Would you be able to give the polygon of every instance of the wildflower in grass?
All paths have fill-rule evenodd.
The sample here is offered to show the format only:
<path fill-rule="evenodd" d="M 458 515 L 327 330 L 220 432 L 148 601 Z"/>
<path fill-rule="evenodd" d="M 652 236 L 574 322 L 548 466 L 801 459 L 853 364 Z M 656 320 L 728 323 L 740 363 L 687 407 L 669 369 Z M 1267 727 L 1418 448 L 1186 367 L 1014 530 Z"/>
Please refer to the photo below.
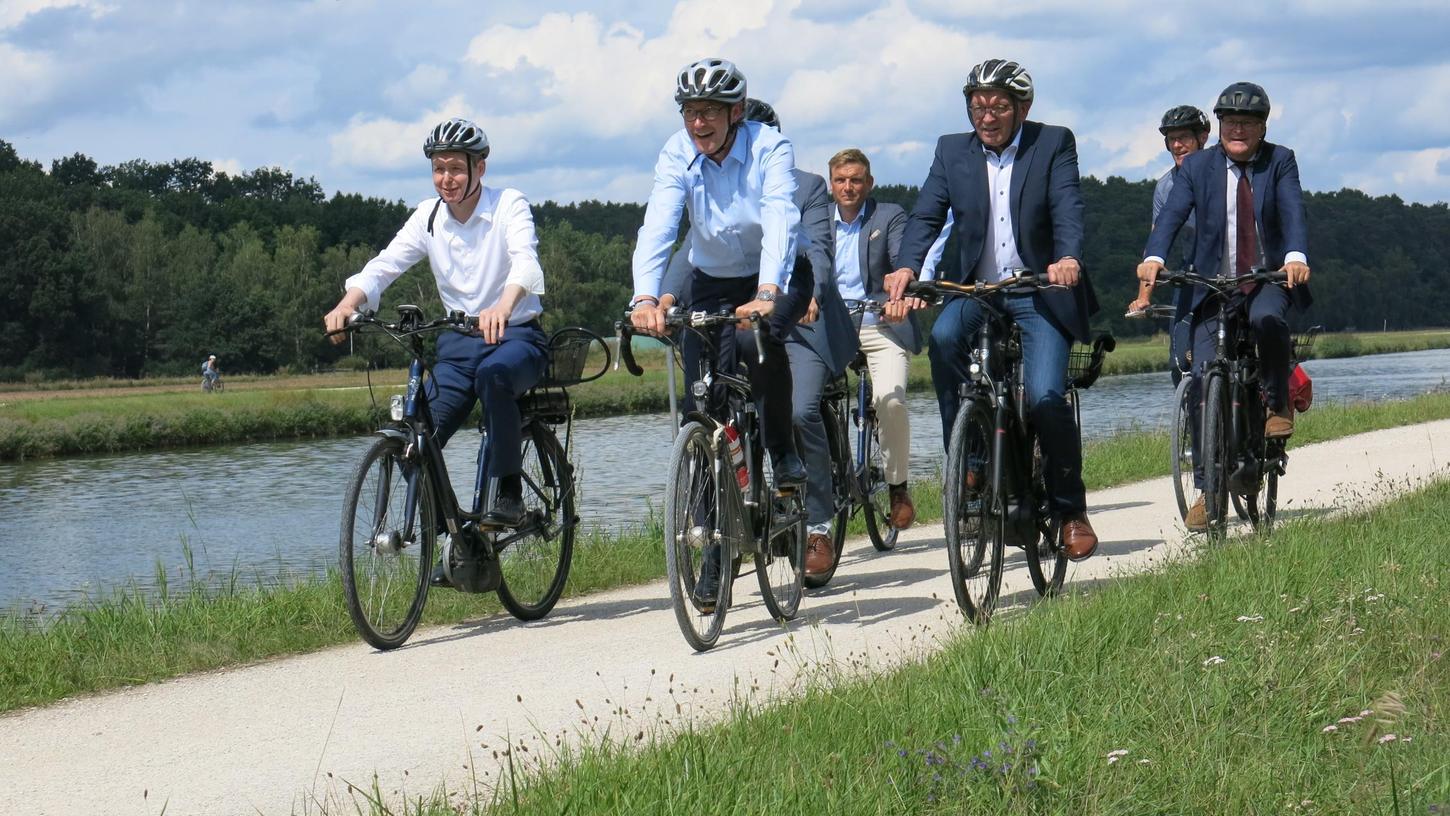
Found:
<path fill-rule="evenodd" d="M 1246 616 L 1248 615 L 1241 615 L 1236 618 L 1236 622 L 1262 622 L 1264 618 L 1260 615 Z"/>
<path fill-rule="evenodd" d="M 1396 741 L 1398 738 L 1396 734 L 1390 733 L 1381 735 L 1376 741 L 1379 744 L 1385 744 Z"/>
<path fill-rule="evenodd" d="M 1202 665 L 1206 667 L 1221 664 L 1227 661 L 1223 658 L 1215 655 L 1205 660 Z"/>
<path fill-rule="evenodd" d="M 1147 765 L 1152 764 L 1152 760 L 1147 758 L 1137 760 L 1139 765 Z"/>
<path fill-rule="evenodd" d="M 1337 720 L 1338 724 L 1349 724 L 1361 722 L 1362 717 L 1358 716 L 1352 716 L 1350 717 L 1344 717 Z"/>
<path fill-rule="evenodd" d="M 1106 757 L 1109 764 L 1113 764 L 1130 752 L 1126 749 L 1116 749 L 1107 753 Z"/>
<path fill-rule="evenodd" d="M 1324 727 L 1320 732 L 1327 734 L 1336 732 L 1339 730 L 1337 725 L 1330 724 Z"/>

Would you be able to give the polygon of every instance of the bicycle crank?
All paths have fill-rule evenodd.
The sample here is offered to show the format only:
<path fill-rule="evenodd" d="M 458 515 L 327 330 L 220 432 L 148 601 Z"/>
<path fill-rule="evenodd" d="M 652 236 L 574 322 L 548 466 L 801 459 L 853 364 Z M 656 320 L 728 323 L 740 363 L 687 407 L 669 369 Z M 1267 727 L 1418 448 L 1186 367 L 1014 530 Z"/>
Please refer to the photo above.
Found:
<path fill-rule="evenodd" d="M 480 555 L 475 547 L 460 544 L 459 539 L 465 536 L 447 537 L 444 543 L 442 556 L 445 575 L 454 588 L 467 593 L 483 593 L 496 591 L 501 583 L 501 571 L 496 559 L 485 554 Z"/>

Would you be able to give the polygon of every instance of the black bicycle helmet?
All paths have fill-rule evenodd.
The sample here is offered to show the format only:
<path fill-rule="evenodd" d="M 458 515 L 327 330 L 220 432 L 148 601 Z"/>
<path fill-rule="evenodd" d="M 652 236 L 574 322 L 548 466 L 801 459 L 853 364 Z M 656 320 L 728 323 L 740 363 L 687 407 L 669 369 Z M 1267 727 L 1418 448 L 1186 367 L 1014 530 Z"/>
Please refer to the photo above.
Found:
<path fill-rule="evenodd" d="M 675 102 L 682 105 L 689 101 L 714 101 L 733 106 L 746 98 L 746 78 L 732 62 L 717 58 L 706 58 L 686 66 L 678 74 Z"/>
<path fill-rule="evenodd" d="M 747 98 L 744 111 L 744 118 L 749 121 L 756 121 L 779 130 L 781 126 L 777 115 L 772 106 L 766 102 L 753 98 Z"/>
<path fill-rule="evenodd" d="M 979 64 L 972 69 L 962 90 L 969 103 L 972 92 L 977 90 L 998 89 L 1006 91 L 1020 102 L 1029 103 L 1033 100 L 1034 92 L 1032 80 L 1029 74 L 1016 62 L 998 59 L 989 59 Z"/>
<path fill-rule="evenodd" d="M 1181 105 L 1170 109 L 1163 115 L 1159 129 L 1161 133 L 1166 135 L 1170 130 L 1182 129 L 1186 128 L 1201 133 L 1208 133 L 1212 128 L 1206 115 L 1199 109 L 1190 105 Z"/>
<path fill-rule="evenodd" d="M 1223 90 L 1212 112 L 1220 118 L 1230 114 L 1240 114 L 1253 116 L 1266 120 L 1270 112 L 1270 102 L 1266 92 L 1260 85 L 1249 82 L 1236 82 Z"/>
<path fill-rule="evenodd" d="M 469 120 L 458 118 L 452 118 L 437 125 L 425 140 L 424 151 L 426 157 L 431 158 L 439 152 L 463 152 L 476 158 L 487 158 L 490 149 L 487 137 L 483 130 Z"/>

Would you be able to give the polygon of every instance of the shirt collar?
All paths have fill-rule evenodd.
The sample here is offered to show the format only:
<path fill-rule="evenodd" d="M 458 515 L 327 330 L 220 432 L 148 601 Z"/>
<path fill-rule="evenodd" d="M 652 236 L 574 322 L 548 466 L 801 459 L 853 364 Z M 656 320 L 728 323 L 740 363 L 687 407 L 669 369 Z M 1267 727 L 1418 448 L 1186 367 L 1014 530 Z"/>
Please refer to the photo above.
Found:
<path fill-rule="evenodd" d="M 1009 150 L 1015 155 L 1019 147 L 1024 127 L 1019 127 L 1012 141 L 1007 147 L 1003 149 L 1001 156 L 1006 156 Z M 980 143 L 984 154 L 991 154 L 994 152 L 984 143 Z"/>
<path fill-rule="evenodd" d="M 864 221 L 866 213 L 866 207 L 863 202 L 863 205 L 857 212 L 855 219 L 851 221 L 847 221 L 842 218 L 839 207 L 834 207 L 835 223 L 851 227 L 859 227 Z"/>
<path fill-rule="evenodd" d="M 748 161 L 750 134 L 749 122 L 741 122 L 736 129 L 733 144 L 724 161 L 720 163 L 721 167 L 732 161 L 744 165 Z M 698 163 L 702 165 L 710 159 L 704 154 L 695 149 L 693 140 L 686 129 L 684 132 L 694 154 L 686 168 L 692 168 Z"/>
<path fill-rule="evenodd" d="M 479 200 L 467 221 L 459 222 L 453 216 L 450 209 L 448 213 L 448 218 L 463 227 L 475 221 L 480 220 L 492 223 L 494 217 L 492 195 L 492 190 L 485 186 L 480 189 Z"/>

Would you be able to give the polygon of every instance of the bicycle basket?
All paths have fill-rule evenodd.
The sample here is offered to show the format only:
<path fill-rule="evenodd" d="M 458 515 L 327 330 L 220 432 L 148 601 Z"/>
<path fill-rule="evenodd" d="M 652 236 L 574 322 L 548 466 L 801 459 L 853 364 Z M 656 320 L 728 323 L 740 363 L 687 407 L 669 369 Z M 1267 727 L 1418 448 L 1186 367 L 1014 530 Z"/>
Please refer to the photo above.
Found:
<path fill-rule="evenodd" d="M 609 348 L 597 334 L 581 327 L 568 327 L 556 331 L 551 337 L 549 343 L 550 357 L 545 375 L 539 387 L 567 387 L 594 380 L 603 375 L 610 365 L 611 357 Z M 597 371 L 584 372 L 592 348 L 596 343 L 604 351 L 603 363 Z"/>
<path fill-rule="evenodd" d="M 1295 361 L 1301 361 L 1311 357 L 1314 344 L 1321 327 L 1316 325 L 1303 333 L 1295 336 L 1292 342 L 1292 354 L 1291 359 Z"/>

